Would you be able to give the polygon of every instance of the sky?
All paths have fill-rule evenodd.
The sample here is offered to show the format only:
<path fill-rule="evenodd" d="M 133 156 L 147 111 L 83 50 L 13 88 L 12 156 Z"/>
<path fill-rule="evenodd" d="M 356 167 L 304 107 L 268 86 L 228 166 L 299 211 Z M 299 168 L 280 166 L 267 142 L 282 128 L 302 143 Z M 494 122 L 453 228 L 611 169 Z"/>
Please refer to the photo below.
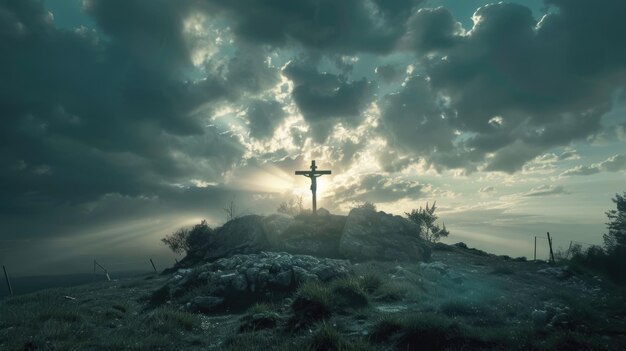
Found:
<path fill-rule="evenodd" d="M 179 0 L 0 0 L 0 259 L 15 275 L 88 272 L 95 257 L 111 270 L 150 269 L 148 257 L 164 268 L 178 258 L 159 241 L 167 234 L 205 219 L 214 227 L 225 223 L 224 207 L 233 202 L 239 215 L 273 213 L 281 202 L 301 196 L 307 205 L 311 199 L 308 178 L 293 175 L 315 159 L 320 169 L 332 169 L 332 175 L 319 178 L 318 206 L 343 215 L 358 203 L 374 202 L 380 210 L 400 215 L 436 200 L 438 214 L 452 234 L 444 242 L 463 242 L 493 253 L 532 257 L 534 237 L 552 233 L 556 248 L 567 248 L 571 240 L 600 245 L 612 196 L 626 190 L 626 20 L 625 0 L 535 0 L 492 3 L 478 0 Z M 539 239 L 538 258 L 547 258 L 546 240 Z"/>

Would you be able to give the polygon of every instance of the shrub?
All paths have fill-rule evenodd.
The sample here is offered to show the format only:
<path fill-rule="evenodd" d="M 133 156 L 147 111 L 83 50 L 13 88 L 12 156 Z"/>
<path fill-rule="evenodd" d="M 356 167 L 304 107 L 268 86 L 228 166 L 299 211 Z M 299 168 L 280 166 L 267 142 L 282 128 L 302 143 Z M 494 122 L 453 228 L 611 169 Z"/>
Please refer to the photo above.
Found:
<path fill-rule="evenodd" d="M 426 240 L 433 242 L 437 242 L 443 237 L 447 237 L 449 233 L 445 226 L 445 223 L 440 227 L 434 223 L 439 217 L 434 213 L 436 209 L 436 203 L 435 201 L 430 208 L 427 203 L 425 208 L 420 207 L 419 210 L 414 209 L 410 212 L 405 213 L 410 220 L 419 226 L 420 230 L 419 235 Z"/>
<path fill-rule="evenodd" d="M 352 207 L 353 208 L 360 209 L 364 209 L 369 211 L 376 212 L 377 210 L 376 206 L 374 203 L 370 202 L 363 202 L 359 203 L 354 203 Z"/>
<path fill-rule="evenodd" d="M 160 240 L 169 247 L 175 253 L 180 254 L 184 252 L 188 253 L 192 253 L 204 247 L 209 241 L 214 232 L 207 224 L 206 220 L 202 220 L 200 224 L 194 225 L 191 230 L 184 228 L 178 230 L 162 239 Z"/>
<path fill-rule="evenodd" d="M 281 203 L 277 209 L 277 212 L 280 213 L 287 214 L 292 216 L 296 216 L 304 212 L 303 201 L 303 196 L 301 195 L 294 199 L 290 199 L 288 202 L 284 201 Z"/>

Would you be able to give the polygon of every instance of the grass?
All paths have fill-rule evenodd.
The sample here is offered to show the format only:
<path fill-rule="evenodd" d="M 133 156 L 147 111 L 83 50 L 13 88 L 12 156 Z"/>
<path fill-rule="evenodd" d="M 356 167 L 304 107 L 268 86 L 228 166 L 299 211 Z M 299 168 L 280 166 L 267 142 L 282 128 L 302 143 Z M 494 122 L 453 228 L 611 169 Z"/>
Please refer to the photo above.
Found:
<path fill-rule="evenodd" d="M 349 277 L 335 280 L 330 285 L 333 305 L 339 308 L 345 309 L 346 308 L 361 308 L 366 306 L 370 303 L 363 287 L 363 281 L 356 277 Z"/>
<path fill-rule="evenodd" d="M 511 268 L 509 266 L 503 265 L 496 265 L 491 272 L 492 274 L 507 275 L 511 275 L 515 274 L 515 271 Z"/>

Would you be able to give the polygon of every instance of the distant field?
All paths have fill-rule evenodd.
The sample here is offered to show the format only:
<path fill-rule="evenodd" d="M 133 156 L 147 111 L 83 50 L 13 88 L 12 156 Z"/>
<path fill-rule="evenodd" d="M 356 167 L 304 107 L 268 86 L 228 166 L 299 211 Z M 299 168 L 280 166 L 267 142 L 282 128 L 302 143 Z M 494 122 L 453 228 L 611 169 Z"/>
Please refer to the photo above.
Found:
<path fill-rule="evenodd" d="M 94 278 L 93 274 L 88 274 L 83 274 L 54 275 L 40 276 L 26 276 L 10 277 L 14 295 L 18 295 L 30 293 L 46 289 L 60 287 L 70 287 L 93 282 L 97 280 L 101 281 L 106 279 L 101 273 Z M 9 296 L 9 291 L 4 276 L 0 268 L 0 299 Z M 125 278 L 141 274 L 146 272 L 120 272 L 110 273 L 111 279 Z"/>

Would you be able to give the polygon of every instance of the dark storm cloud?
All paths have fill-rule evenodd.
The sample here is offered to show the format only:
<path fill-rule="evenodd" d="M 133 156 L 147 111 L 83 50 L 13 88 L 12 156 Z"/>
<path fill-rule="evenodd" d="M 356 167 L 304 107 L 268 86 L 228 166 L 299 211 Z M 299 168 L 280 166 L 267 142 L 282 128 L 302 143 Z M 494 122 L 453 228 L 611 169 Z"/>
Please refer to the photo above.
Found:
<path fill-rule="evenodd" d="M 375 72 L 380 79 L 384 82 L 389 84 L 399 81 L 403 76 L 403 72 L 401 68 L 396 65 L 389 64 L 376 67 Z"/>
<path fill-rule="evenodd" d="M 349 54 L 360 52 L 372 52 L 383 53 L 392 51 L 398 39 L 404 34 L 406 22 L 413 10 L 422 0 L 376 0 L 372 1 L 348 0 L 343 1 L 325 0 L 307 0 L 303 1 L 281 0 L 265 0 L 261 1 L 245 0 L 205 0 L 209 13 L 226 14 L 234 23 L 234 32 L 240 38 L 250 42 L 283 46 L 291 42 L 300 44 L 307 49 Z"/>
<path fill-rule="evenodd" d="M 313 137 L 318 141 L 322 142 L 327 137 L 330 130 L 339 120 L 352 126 L 356 125 L 361 119 L 361 113 L 372 100 L 374 89 L 372 83 L 364 79 L 356 81 L 349 81 L 343 76 L 330 73 L 319 72 L 313 65 L 300 65 L 291 61 L 283 70 L 283 74 L 292 81 L 294 85 L 292 93 L 293 98 L 304 118 L 311 126 Z"/>
<path fill-rule="evenodd" d="M 276 101 L 254 100 L 248 106 L 246 115 L 249 121 L 250 135 L 256 138 L 266 138 L 272 135 L 276 127 L 283 119 L 285 115 L 281 104 Z"/>
<path fill-rule="evenodd" d="M 437 167 L 477 169 L 477 165 L 487 162 L 487 170 L 514 173 L 527 162 L 550 149 L 589 137 L 601 129 L 601 118 L 609 110 L 611 94 L 626 81 L 626 43 L 621 36 L 626 30 L 626 23 L 620 15 L 626 11 L 626 2 L 616 0 L 592 2 L 577 1 L 546 1 L 557 8 L 537 23 L 528 8 L 522 5 L 501 3 L 483 6 L 475 14 L 476 23 L 468 35 L 458 35 L 462 32 L 445 8 L 419 10 L 412 18 L 404 43 L 421 55 L 435 51 L 438 56 L 420 59 L 430 80 L 430 90 L 418 92 L 432 101 L 438 96 L 443 97 L 446 109 L 452 110 L 445 122 L 439 120 L 437 132 L 419 133 L 419 123 L 429 122 L 442 113 L 441 107 L 424 102 L 413 107 L 413 118 L 403 118 L 406 128 L 400 128 L 392 133 L 401 146 L 412 148 Z M 391 104 L 393 113 L 385 113 L 385 119 L 393 125 L 397 107 L 412 104 L 409 96 L 422 99 L 405 86 Z M 457 129 L 470 137 L 458 141 L 453 148 L 438 138 L 452 140 L 448 130 Z M 410 139 L 407 134 L 414 134 L 417 140 L 425 134 L 438 137 L 423 144 Z M 426 151 L 436 146 L 438 153 Z"/>
<path fill-rule="evenodd" d="M 416 152 L 422 154 L 428 154 L 434 152 L 445 152 L 453 149 L 452 141 L 454 137 L 453 130 L 448 121 L 445 109 L 437 99 L 436 93 L 432 88 L 428 78 L 417 76 L 412 76 L 405 81 L 401 91 L 385 96 L 381 105 L 382 129 L 392 147 L 397 150 Z"/>
<path fill-rule="evenodd" d="M 3 161 L 0 167 L 0 205 L 2 220 L 16 224 L 12 229 L 16 233 L 51 233 L 54 229 L 40 230 L 44 222 L 67 221 L 67 217 L 87 218 L 80 213 L 83 204 L 93 203 L 114 195 L 129 203 L 166 196 L 174 184 L 189 182 L 190 178 L 216 180 L 242 155 L 243 149 L 236 140 L 214 128 L 207 127 L 195 110 L 207 103 L 234 96 L 224 79 L 232 77 L 239 94 L 265 88 L 258 81 L 238 83 L 236 77 L 247 73 L 229 69 L 226 78 L 216 75 L 192 83 L 180 73 L 190 65 L 188 50 L 181 33 L 183 16 L 188 9 L 185 3 L 158 2 L 159 7 L 148 1 L 86 1 L 86 8 L 104 34 L 84 28 L 73 30 L 58 29 L 39 0 L 0 1 L 0 52 L 0 116 L 0 155 Z M 32 221 L 32 225 L 17 227 L 19 221 Z"/>
<path fill-rule="evenodd" d="M 449 48 L 455 45 L 460 39 L 459 35 L 463 34 L 463 29 L 460 23 L 455 21 L 451 13 L 443 7 L 439 7 L 434 9 L 430 8 L 422 9 L 418 10 L 410 19 L 407 25 L 408 29 L 403 40 L 403 45 L 414 49 L 423 54 Z"/>

